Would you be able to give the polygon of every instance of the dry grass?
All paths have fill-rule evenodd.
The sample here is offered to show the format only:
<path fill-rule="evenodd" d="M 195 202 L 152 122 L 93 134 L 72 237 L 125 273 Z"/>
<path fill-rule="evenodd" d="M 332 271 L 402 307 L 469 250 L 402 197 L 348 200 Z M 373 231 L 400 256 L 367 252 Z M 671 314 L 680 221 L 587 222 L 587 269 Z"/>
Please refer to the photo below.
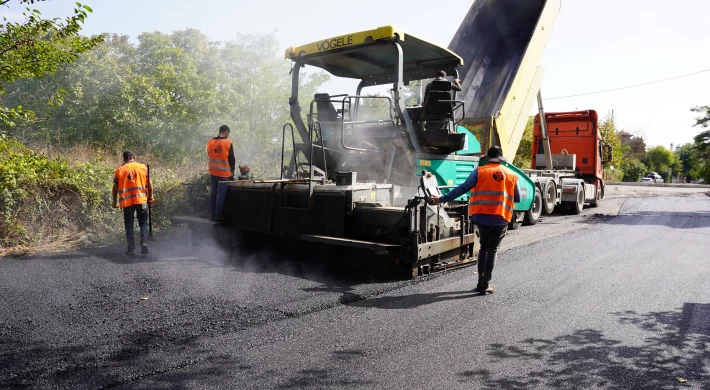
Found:
<path fill-rule="evenodd" d="M 66 251 L 78 248 L 90 246 L 92 244 L 88 240 L 86 232 L 71 234 L 65 233 L 65 235 L 57 237 L 49 237 L 44 241 L 31 246 L 17 246 L 9 248 L 4 248 L 0 247 L 0 258 L 5 257 L 23 257 L 49 253 Z"/>
<path fill-rule="evenodd" d="M 58 147 L 54 145 L 30 145 L 33 150 L 44 154 L 51 158 L 60 157 L 65 158 L 70 164 L 77 165 L 83 163 L 91 162 L 106 166 L 119 166 L 122 162 L 122 151 L 117 149 L 115 150 L 104 150 L 95 146 L 87 144 L 80 144 L 69 147 Z"/>
<path fill-rule="evenodd" d="M 14 221 L 25 230 L 9 233 L 18 236 L 14 241 L 33 243 L 9 248 L 0 246 L 0 257 L 11 256 L 26 256 L 35 254 L 69 250 L 77 248 L 114 243 L 123 239 L 123 220 L 121 211 L 110 209 L 110 184 L 113 179 L 112 175 L 107 175 L 106 180 L 107 188 L 105 196 L 106 203 L 99 219 L 90 219 L 87 215 L 79 214 L 81 208 L 75 207 L 82 202 L 81 195 L 66 190 L 59 192 L 37 187 L 27 199 L 22 199 L 17 206 L 19 210 L 25 210 L 25 213 L 18 213 Z M 185 205 L 184 192 L 186 188 L 180 184 L 206 173 L 205 161 L 198 159 L 184 159 L 180 162 L 164 162 L 150 155 L 139 155 L 137 161 L 151 165 L 151 175 L 155 188 L 154 227 L 158 230 L 170 227 L 169 216 L 178 213 Z M 122 150 L 108 152 L 89 145 L 79 145 L 69 148 L 59 148 L 52 145 L 33 149 L 50 157 L 60 157 L 75 166 L 89 162 L 111 168 L 119 167 L 122 162 Z"/>

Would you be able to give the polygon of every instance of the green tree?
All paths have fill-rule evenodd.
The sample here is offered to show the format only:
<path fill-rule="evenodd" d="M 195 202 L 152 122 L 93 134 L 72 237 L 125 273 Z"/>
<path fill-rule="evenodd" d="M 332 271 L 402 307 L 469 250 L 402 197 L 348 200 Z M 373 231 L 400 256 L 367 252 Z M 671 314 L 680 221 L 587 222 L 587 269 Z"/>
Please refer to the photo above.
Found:
<path fill-rule="evenodd" d="M 681 176 L 685 177 L 689 177 L 692 179 L 698 179 L 694 176 L 694 172 L 697 172 L 699 165 L 697 154 L 692 144 L 683 144 L 680 148 L 677 154 L 677 158 L 680 163 L 680 168 L 679 172 Z"/>
<path fill-rule="evenodd" d="M 518 167 L 524 168 L 528 168 L 531 166 L 532 158 L 533 133 L 534 127 L 534 116 L 530 116 L 528 120 L 514 159 L 513 164 Z"/>
<path fill-rule="evenodd" d="M 706 182 L 710 182 L 710 130 L 707 130 L 700 133 L 694 137 L 692 160 L 691 177 L 696 178 L 702 178 Z M 704 127 L 707 127 L 707 123 L 699 124 Z"/>
<path fill-rule="evenodd" d="M 645 140 L 641 137 L 632 137 L 626 144 L 622 145 L 623 155 L 624 160 L 629 159 L 644 160 L 646 155 L 646 147 Z"/>
<path fill-rule="evenodd" d="M 77 3 L 74 15 L 66 18 L 43 19 L 39 10 L 26 8 L 23 22 L 6 22 L 0 25 L 0 81 L 0 94 L 6 94 L 5 84 L 27 78 L 37 78 L 56 72 L 62 64 L 73 63 L 80 54 L 93 48 L 103 40 L 103 36 L 85 37 L 79 35 L 83 23 L 91 11 L 90 7 Z M 10 126 L 15 125 L 17 120 L 29 120 L 34 118 L 34 112 L 20 105 L 14 106 L 8 106 L 0 99 L 0 121 Z M 60 91 L 55 91 L 50 102 L 58 102 L 61 98 Z M 6 5 L 7 1 L 0 4 Z"/>
<path fill-rule="evenodd" d="M 62 67 L 56 74 L 37 79 L 19 80 L 9 85 L 8 102 L 27 107 L 35 107 L 46 120 L 6 129 L 29 145 L 40 143 L 65 146 L 81 143 L 87 143 L 99 148 L 114 150 L 130 148 L 139 153 L 186 161 L 204 158 L 204 145 L 222 123 L 231 127 L 238 160 L 252 167 L 252 171 L 262 175 L 277 173 L 278 165 L 274 158 L 280 154 L 281 126 L 290 120 L 288 100 L 291 92 L 288 61 L 278 58 L 279 47 L 273 35 L 240 35 L 230 42 L 211 42 L 198 30 L 188 29 L 168 34 L 156 32 L 140 34 L 136 45 L 126 36 L 112 35 L 93 50 L 84 54 L 73 64 Z M 302 77 L 300 89 L 302 102 L 306 108 L 316 90 L 328 77 L 322 73 L 315 73 Z M 45 103 L 57 89 L 67 90 L 63 106 L 49 106 Z"/>
<path fill-rule="evenodd" d="M 615 126 L 614 117 L 610 111 L 599 123 L 598 128 L 603 141 L 612 147 L 612 161 L 604 164 L 605 177 L 607 181 L 617 181 L 622 179 L 624 175 L 622 165 L 624 153 L 619 135 L 620 130 Z M 614 169 L 611 169 L 613 165 Z"/>
<path fill-rule="evenodd" d="M 623 172 L 623 176 L 622 181 L 627 182 L 637 182 L 646 174 L 648 169 L 645 164 L 637 159 L 629 159 L 623 161 L 620 167 Z"/>
<path fill-rule="evenodd" d="M 673 168 L 676 162 L 676 157 L 673 153 L 662 146 L 657 146 L 648 150 L 646 160 L 646 164 L 650 170 L 656 172 L 664 178 L 664 180 L 668 180 L 669 169 Z"/>
<path fill-rule="evenodd" d="M 700 126 L 705 128 L 710 126 L 710 106 L 697 106 L 693 108 L 690 111 L 699 113 L 703 116 L 696 118 L 696 124 L 693 126 Z"/>

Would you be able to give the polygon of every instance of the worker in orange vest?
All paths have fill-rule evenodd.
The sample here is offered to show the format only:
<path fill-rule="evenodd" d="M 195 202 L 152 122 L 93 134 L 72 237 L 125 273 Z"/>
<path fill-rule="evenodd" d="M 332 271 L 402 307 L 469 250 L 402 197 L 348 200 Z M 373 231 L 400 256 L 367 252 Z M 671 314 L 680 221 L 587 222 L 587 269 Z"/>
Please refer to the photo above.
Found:
<path fill-rule="evenodd" d="M 490 283 L 498 249 L 507 231 L 508 223 L 512 220 L 514 213 L 514 202 L 520 202 L 520 190 L 515 172 L 500 164 L 503 159 L 501 147 L 495 146 L 489 149 L 486 156 L 488 163 L 473 170 L 465 182 L 441 197 L 433 196 L 429 199 L 430 204 L 447 203 L 470 191 L 469 204 L 469 212 L 472 222 L 479 227 L 480 239 L 480 248 L 478 256 L 478 283 L 474 291 L 483 295 L 493 293 L 494 290 Z"/>
<path fill-rule="evenodd" d="M 232 141 L 228 139 L 230 132 L 230 128 L 223 124 L 219 129 L 219 134 L 208 141 L 206 148 L 208 155 L 208 167 L 210 175 L 209 219 L 213 221 L 222 219 L 222 212 L 227 189 L 227 185 L 218 185 L 224 181 L 230 181 L 234 180 L 235 163 L 234 150 Z"/>
<path fill-rule="evenodd" d="M 135 254 L 134 221 L 134 217 L 137 216 L 140 232 L 141 254 L 149 254 L 147 243 L 148 233 L 148 203 L 154 203 L 153 187 L 147 173 L 147 169 L 145 165 L 137 162 L 134 154 L 130 151 L 123 151 L 123 165 L 114 171 L 114 183 L 112 192 L 113 208 L 123 208 L 125 229 L 128 246 L 126 254 L 131 255 Z"/>

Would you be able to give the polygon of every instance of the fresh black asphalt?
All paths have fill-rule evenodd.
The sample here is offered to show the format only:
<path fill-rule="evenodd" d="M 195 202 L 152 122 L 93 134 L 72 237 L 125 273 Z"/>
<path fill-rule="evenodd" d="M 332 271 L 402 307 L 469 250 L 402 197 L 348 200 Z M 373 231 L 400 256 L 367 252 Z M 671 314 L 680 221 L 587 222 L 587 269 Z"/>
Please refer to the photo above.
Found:
<path fill-rule="evenodd" d="M 483 297 L 471 293 L 475 280 L 474 267 L 445 272 L 411 282 L 380 282 L 349 278 L 321 263 L 313 264 L 289 260 L 268 250 L 236 261 L 216 246 L 202 243 L 196 257 L 189 253 L 188 237 L 155 243 L 150 256 L 127 258 L 118 246 L 23 259 L 0 259 L 0 388 L 132 388 L 147 389 L 200 388 L 269 389 L 273 388 L 498 389 L 558 388 L 571 389 L 710 389 L 710 196 L 693 195 L 634 198 L 626 200 L 618 215 L 575 219 L 576 229 L 502 252 L 494 276 L 495 294 Z M 532 226 L 526 233 L 511 232 L 507 240 L 516 241 L 516 234 L 534 234 Z"/>

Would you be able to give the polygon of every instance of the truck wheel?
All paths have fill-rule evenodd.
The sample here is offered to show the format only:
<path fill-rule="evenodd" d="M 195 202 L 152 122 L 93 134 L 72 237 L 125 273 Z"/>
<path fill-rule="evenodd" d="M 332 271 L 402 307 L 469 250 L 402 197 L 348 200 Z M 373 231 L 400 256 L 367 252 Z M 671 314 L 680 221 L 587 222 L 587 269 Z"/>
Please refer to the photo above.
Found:
<path fill-rule="evenodd" d="M 548 179 L 543 186 L 542 193 L 544 195 L 542 198 L 542 210 L 547 214 L 551 214 L 555 207 L 557 192 L 556 188 L 555 183 Z"/>
<path fill-rule="evenodd" d="M 542 210 L 542 202 L 543 204 L 542 196 L 539 189 L 536 186 L 535 191 L 535 197 L 533 201 L 533 204 L 530 210 L 525 213 L 524 218 L 524 225 L 535 225 L 538 221 L 540 217 Z"/>
<path fill-rule="evenodd" d="M 594 199 L 590 202 L 590 206 L 595 208 L 599 206 L 600 202 L 600 190 L 597 186 L 596 193 L 596 195 Z"/>
<path fill-rule="evenodd" d="M 581 213 L 583 209 L 585 198 L 584 191 L 581 187 L 577 194 L 577 201 L 575 202 L 569 202 L 569 209 L 571 213 L 577 215 Z"/>
<path fill-rule="evenodd" d="M 517 229 L 522 225 L 522 221 L 520 221 L 520 212 L 515 212 L 513 215 L 513 221 L 509 222 L 508 226 L 508 230 L 515 230 Z"/>

